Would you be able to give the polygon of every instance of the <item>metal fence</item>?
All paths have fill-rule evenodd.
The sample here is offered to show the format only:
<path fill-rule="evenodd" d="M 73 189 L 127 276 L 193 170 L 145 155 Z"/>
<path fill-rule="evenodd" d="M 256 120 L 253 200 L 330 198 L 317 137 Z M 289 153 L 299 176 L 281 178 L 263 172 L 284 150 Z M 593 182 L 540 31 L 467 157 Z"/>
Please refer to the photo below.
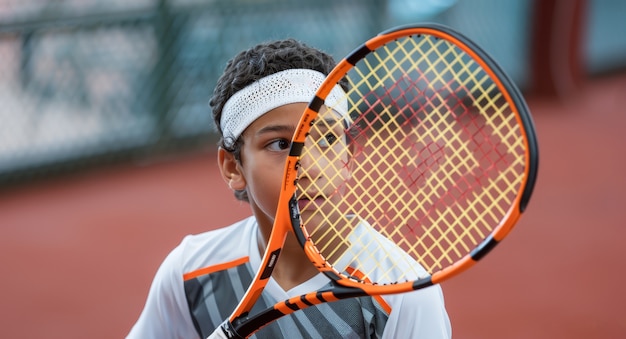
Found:
<path fill-rule="evenodd" d="M 208 101 L 214 84 L 228 59 L 241 50 L 255 43 L 275 38 L 294 37 L 325 50 L 339 58 L 379 31 L 398 24 L 417 21 L 437 21 L 457 28 L 485 47 L 523 88 L 528 68 L 529 30 L 532 0 L 443 0 L 433 7 L 426 6 L 424 2 L 407 0 L 325 0 L 309 1 L 287 0 L 125 0 L 61 0 L 1 0 L 0 8 L 0 185 L 97 164 L 148 158 L 152 156 L 197 149 L 215 141 Z M 600 59 L 603 44 L 593 50 Z"/>
<path fill-rule="evenodd" d="M 4 182 L 48 174 L 96 163 L 139 158 L 196 147 L 211 140 L 213 126 L 207 102 L 215 82 L 228 59 L 253 43 L 278 37 L 295 36 L 337 55 L 347 52 L 346 46 L 353 46 L 380 29 L 377 3 L 370 1 L 316 1 L 314 5 L 297 1 L 222 1 L 204 2 L 162 0 L 137 2 L 69 1 L 31 1 L 30 6 L 16 2 L 4 10 L 0 7 L 0 162 L 0 177 Z"/>

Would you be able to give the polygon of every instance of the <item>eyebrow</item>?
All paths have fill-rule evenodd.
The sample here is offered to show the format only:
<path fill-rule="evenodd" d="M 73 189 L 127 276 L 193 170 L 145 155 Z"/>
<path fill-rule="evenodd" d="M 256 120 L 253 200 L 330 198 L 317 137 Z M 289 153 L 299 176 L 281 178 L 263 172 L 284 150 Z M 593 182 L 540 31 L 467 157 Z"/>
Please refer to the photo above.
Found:
<path fill-rule="evenodd" d="M 266 133 L 279 132 L 289 132 L 293 134 L 296 128 L 295 126 L 291 125 L 270 125 L 262 128 L 258 130 L 255 134 L 257 135 L 261 135 Z"/>
<path fill-rule="evenodd" d="M 255 134 L 256 136 L 262 135 L 268 133 L 284 132 L 294 134 L 297 128 L 296 126 L 292 125 L 270 125 L 259 129 Z M 326 118 L 322 120 L 329 126 L 333 127 L 341 120 L 339 119 Z"/>
<path fill-rule="evenodd" d="M 341 123 L 343 119 L 338 119 L 326 118 L 322 120 L 326 123 L 325 124 L 324 126 L 326 126 L 330 128 L 337 128 L 335 127 L 339 125 L 343 128 L 347 127 L 344 125 L 346 124 L 341 124 Z"/>
<path fill-rule="evenodd" d="M 339 122 L 340 120 L 341 119 L 337 119 L 325 118 L 324 121 L 329 124 L 335 124 Z"/>

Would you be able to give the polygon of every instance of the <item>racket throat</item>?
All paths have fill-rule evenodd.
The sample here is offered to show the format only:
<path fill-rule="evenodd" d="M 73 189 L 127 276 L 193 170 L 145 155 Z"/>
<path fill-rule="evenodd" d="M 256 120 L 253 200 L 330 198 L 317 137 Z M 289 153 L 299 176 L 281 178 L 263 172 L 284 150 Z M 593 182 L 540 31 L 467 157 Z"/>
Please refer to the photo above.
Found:
<path fill-rule="evenodd" d="M 356 298 L 370 295 L 364 290 L 359 288 L 353 287 L 349 287 L 343 286 L 336 282 L 337 281 L 332 281 L 331 286 L 327 288 L 319 290 L 316 294 L 316 299 L 320 301 L 315 303 L 317 304 L 325 302 L 330 302 L 350 298 Z"/>
<path fill-rule="evenodd" d="M 291 224 L 294 229 L 294 230 L 299 228 L 301 224 L 301 219 L 299 207 L 298 203 L 297 194 L 294 193 L 289 202 L 289 209 Z"/>
<path fill-rule="evenodd" d="M 267 264 L 264 268 L 263 271 L 260 276 L 260 279 L 265 280 L 270 278 L 277 262 L 282 248 L 278 248 L 269 254 L 269 258 Z"/>

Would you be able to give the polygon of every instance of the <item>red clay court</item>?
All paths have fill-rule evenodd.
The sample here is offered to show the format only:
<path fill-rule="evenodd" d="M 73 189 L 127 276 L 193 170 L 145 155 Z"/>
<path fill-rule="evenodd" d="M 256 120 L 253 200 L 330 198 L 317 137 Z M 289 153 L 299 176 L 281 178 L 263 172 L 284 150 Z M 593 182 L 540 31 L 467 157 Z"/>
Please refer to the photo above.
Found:
<path fill-rule="evenodd" d="M 102 169 L 59 179 L 22 186 L 0 192 L 1 300 L 0 328 L 4 338 L 80 338 L 103 339 L 124 337 L 142 309 L 153 274 L 164 257 L 185 235 L 223 226 L 248 214 L 248 206 L 235 201 L 218 175 L 213 153 L 204 153 L 155 163 Z M 541 155 L 538 182 L 528 210 L 510 236 L 477 266 L 443 285 L 455 338 L 626 338 L 626 302 L 624 265 L 626 232 L 626 75 L 590 80 L 581 92 L 561 102 L 528 98 L 538 132 Z"/>

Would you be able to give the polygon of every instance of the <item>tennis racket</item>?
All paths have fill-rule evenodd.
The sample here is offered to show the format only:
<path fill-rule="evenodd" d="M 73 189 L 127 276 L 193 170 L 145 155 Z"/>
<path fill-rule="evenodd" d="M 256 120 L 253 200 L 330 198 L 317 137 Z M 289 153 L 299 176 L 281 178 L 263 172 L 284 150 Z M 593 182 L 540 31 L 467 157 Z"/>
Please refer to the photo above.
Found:
<path fill-rule="evenodd" d="M 408 292 L 440 283 L 470 268 L 506 237 L 524 211 L 531 196 L 537 173 L 538 149 L 532 120 L 525 101 L 515 85 L 489 56 L 469 39 L 445 26 L 427 24 L 416 26 L 405 26 L 386 31 L 371 39 L 340 61 L 321 86 L 303 114 L 293 139 L 286 165 L 274 227 L 260 268 L 253 283 L 231 317 L 215 333 L 222 337 L 233 338 L 246 337 L 278 318 L 309 306 L 346 298 Z M 285 300 L 257 314 L 249 314 L 271 274 L 288 231 L 294 233 L 314 266 L 331 279 L 333 287 Z M 329 100 L 331 91 L 345 77 L 351 86 L 342 98 Z"/>

